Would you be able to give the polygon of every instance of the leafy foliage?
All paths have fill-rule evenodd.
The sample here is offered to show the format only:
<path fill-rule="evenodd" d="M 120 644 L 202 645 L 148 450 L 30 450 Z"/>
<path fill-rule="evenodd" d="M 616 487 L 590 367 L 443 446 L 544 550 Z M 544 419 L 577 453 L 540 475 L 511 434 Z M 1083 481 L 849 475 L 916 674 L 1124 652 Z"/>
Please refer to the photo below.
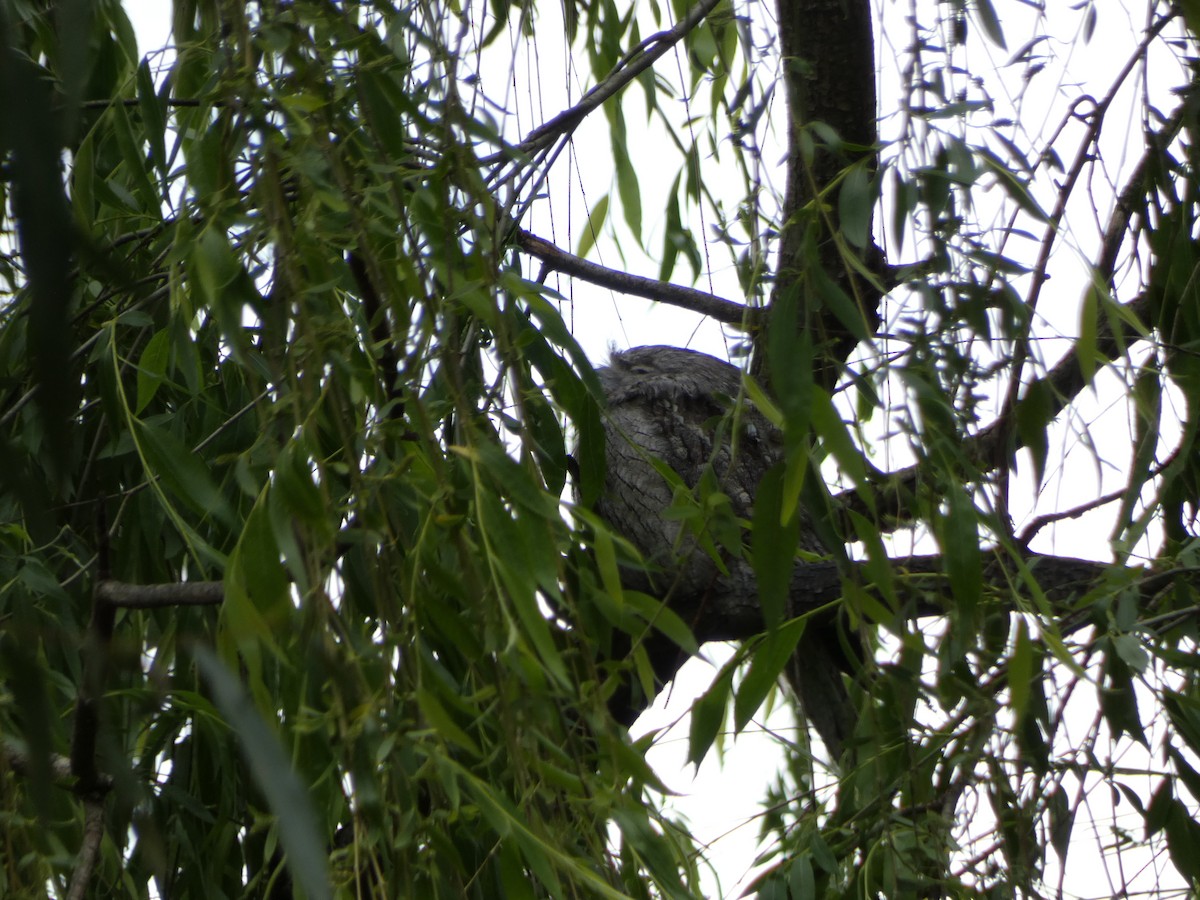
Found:
<path fill-rule="evenodd" d="M 635 741 L 611 716 L 608 699 L 631 679 L 651 693 L 657 664 L 643 640 L 659 629 L 680 657 L 695 649 L 688 622 L 619 584 L 632 548 L 590 512 L 604 478 L 600 385 L 547 269 L 613 284 L 628 276 L 522 239 L 581 130 L 602 119 L 616 182 L 593 193 L 571 242 L 581 255 L 618 251 L 635 268 L 643 247 L 660 247 L 652 275 L 698 280 L 724 248 L 738 305 L 681 284 L 662 300 L 732 310 L 757 367 L 746 393 L 782 430 L 789 455 L 746 539 L 763 581 L 767 632 L 748 638 L 692 709 L 689 755 L 696 763 L 753 722 L 816 609 L 787 606 L 788 561 L 801 505 L 836 552 L 837 606 L 867 654 L 852 686 L 861 718 L 851 763 L 818 766 L 802 729 L 781 743 L 781 776 L 764 806 L 758 892 L 765 897 L 1035 894 L 1064 869 L 1097 786 L 1137 814 L 1113 827 L 1110 853 L 1166 851 L 1182 884 L 1200 879 L 1195 512 L 1200 509 L 1197 69 L 1195 10 L 1150 3 L 1135 61 L 1163 53 L 1173 62 L 1171 91 L 1145 91 L 1142 155 L 1118 167 L 1106 117 L 1137 66 L 1125 65 L 1108 94 L 1042 137 L 1004 116 L 962 57 L 969 22 L 995 48 L 1017 43 L 995 3 L 949 3 L 937 21 L 913 22 L 899 70 L 900 106 L 877 147 L 852 142 L 784 96 L 806 72 L 759 14 L 736 3 L 563 4 L 564 31 L 597 88 L 542 128 L 515 134 L 488 65 L 505 43 L 522 49 L 551 29 L 549 6 L 174 2 L 172 54 L 143 58 L 120 2 L 0 2 L 0 830 L 3 896 L 347 896 L 692 897 L 706 894 L 698 837 L 666 810 L 667 790 L 645 758 L 655 734 Z M 1019 502 L 1074 464 L 1079 447 L 1124 479 L 1117 490 L 1018 529 Z M 1109 567 L 1029 554 L 1044 524 L 1109 506 Z M 1049 324 L 1046 278 L 1066 245 L 1087 262 L 1070 327 Z M 1087 429 L 1084 386 L 1109 392 L 1129 422 L 1121 460 Z M 644 114 L 676 156 L 665 199 L 639 168 Z M 1011 52 L 1010 67 L 1039 87 L 1045 35 Z M 721 509 L 720 485 L 681 486 L 680 509 Z M 796 190 L 772 189 L 773 155 L 789 139 Z M 905 539 L 938 549 L 936 566 L 903 563 Z M 1040 348 L 1057 327 L 1070 335 L 1057 362 Z M 1119 169 L 1111 203 L 1084 193 Z M 1089 4 L 1077 12 L 1089 36 L 1099 15 Z M 1061 148 L 1081 125 L 1075 159 Z M 1096 716 L 1081 727 L 1077 696 Z"/>

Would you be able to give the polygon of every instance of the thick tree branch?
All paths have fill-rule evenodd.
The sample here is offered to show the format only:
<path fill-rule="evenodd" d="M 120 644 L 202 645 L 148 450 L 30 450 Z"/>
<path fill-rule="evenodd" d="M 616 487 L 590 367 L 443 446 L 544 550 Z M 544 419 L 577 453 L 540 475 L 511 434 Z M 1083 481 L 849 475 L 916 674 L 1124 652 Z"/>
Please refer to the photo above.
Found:
<path fill-rule="evenodd" d="M 762 632 L 763 624 L 755 573 L 749 564 L 739 560 L 700 596 L 671 595 L 668 602 L 673 610 L 685 611 L 697 642 L 744 640 Z M 225 593 L 221 581 L 141 586 L 109 581 L 98 584 L 95 597 L 102 621 L 95 636 L 111 638 L 111 614 L 118 608 L 149 609 L 189 605 L 219 605 Z M 864 562 L 852 562 L 847 570 L 831 561 L 797 563 L 793 572 L 788 615 L 825 615 L 842 600 L 846 577 L 870 588 L 871 580 Z M 919 618 L 946 614 L 944 604 L 931 599 L 949 596 L 942 557 L 936 555 L 892 559 L 892 586 L 902 619 Z M 1110 567 L 1101 563 L 1071 558 L 1030 554 L 1025 559 L 1043 594 L 1051 603 L 1062 606 L 1098 584 Z M 76 790 L 86 797 L 96 797 L 112 783 L 95 769 L 95 743 L 98 726 L 97 693 L 83 689 L 77 709 L 70 772 L 77 780 Z M 674 643 L 659 635 L 650 635 L 645 645 L 659 683 L 670 681 L 687 658 Z M 619 689 L 611 704 L 615 717 L 630 725 L 653 698 L 636 697 L 627 685 Z M 1147 573 L 1140 583 L 1141 594 L 1150 598 L 1175 578 L 1184 577 L 1191 583 L 1200 581 L 1197 573 L 1189 571 Z M 1020 588 L 1022 584 L 1011 564 L 994 557 L 985 568 L 985 583 Z M 1071 633 L 1088 622 L 1078 616 L 1064 625 L 1062 633 Z M 92 667 L 102 665 L 104 660 L 89 656 Z M 8 754 L 15 766 L 21 758 Z M 106 649 L 107 639 L 94 645 Z"/>
<path fill-rule="evenodd" d="M 52 754 L 49 761 L 50 776 L 61 786 L 74 787 L 75 779 L 69 758 L 58 754 Z M 25 753 L 12 747 L 5 747 L 3 754 L 4 760 L 16 773 L 23 776 L 31 774 L 33 764 Z M 111 788 L 111 779 L 106 776 L 101 776 L 100 785 L 105 791 Z"/>
<path fill-rule="evenodd" d="M 764 625 L 759 604 L 756 574 L 748 563 L 736 559 L 729 564 L 729 571 L 697 596 L 674 592 L 667 600 L 669 606 L 687 620 L 698 643 L 747 639 L 761 633 Z M 1022 557 L 1042 596 L 1064 615 L 1057 626 L 1060 636 L 1070 635 L 1091 623 L 1090 609 L 1074 610 L 1074 601 L 1104 582 L 1113 566 L 1097 562 L 1066 557 L 1031 554 Z M 891 559 L 891 583 L 898 618 L 907 620 L 945 615 L 950 612 L 943 599 L 951 594 L 941 555 Z M 846 579 L 850 579 L 884 599 L 873 589 L 867 563 L 854 561 L 846 569 L 831 561 L 796 564 L 791 580 L 789 616 L 813 615 L 819 620 L 830 616 L 843 597 Z M 644 646 L 660 686 L 671 680 L 687 658 L 676 644 L 656 632 L 646 637 Z M 1032 598 L 1033 592 L 1013 561 L 994 555 L 984 566 L 983 583 L 1004 591 Z M 1194 590 L 1200 589 L 1200 570 L 1174 570 L 1165 572 L 1144 571 L 1132 586 L 1149 602 L 1165 588 L 1181 579 Z M 617 720 L 630 725 L 654 698 L 638 697 L 635 685 L 623 684 L 613 696 L 610 706 Z"/>
<path fill-rule="evenodd" d="M 633 275 L 596 264 L 562 250 L 549 242 L 523 229 L 515 229 L 514 241 L 522 251 L 540 260 L 549 268 L 596 285 L 696 312 L 723 323 L 748 329 L 761 319 L 762 309 L 742 305 L 706 292 L 640 276 Z"/>
<path fill-rule="evenodd" d="M 114 608 L 147 609 L 180 606 L 209 606 L 220 605 L 224 598 L 223 582 L 185 582 L 174 584 L 134 585 L 113 581 L 104 581 L 97 586 L 97 597 Z"/>
<path fill-rule="evenodd" d="M 84 651 L 84 671 L 77 698 L 70 754 L 72 772 L 77 780 L 77 791 L 85 797 L 100 793 L 101 776 L 97 768 L 96 750 L 100 721 L 100 703 L 106 679 L 108 655 L 115 622 L 115 607 L 103 598 L 98 585 L 93 593 L 92 614 L 87 633 Z"/>
<path fill-rule="evenodd" d="M 82 900 L 87 896 L 89 883 L 98 858 L 104 831 L 104 807 L 102 802 L 96 799 L 91 799 L 84 802 L 85 815 L 83 839 L 67 894 L 67 900 Z"/>

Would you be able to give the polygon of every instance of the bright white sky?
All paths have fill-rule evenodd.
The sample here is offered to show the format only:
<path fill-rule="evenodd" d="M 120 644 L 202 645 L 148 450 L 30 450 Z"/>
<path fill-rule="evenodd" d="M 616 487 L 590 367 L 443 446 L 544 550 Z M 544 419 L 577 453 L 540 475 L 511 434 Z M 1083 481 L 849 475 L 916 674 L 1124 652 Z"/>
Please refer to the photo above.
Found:
<path fill-rule="evenodd" d="M 995 0 L 1007 35 L 1007 52 L 984 40 L 975 26 L 958 63 L 969 53 L 972 71 L 984 74 L 987 92 L 1023 126 L 1017 142 L 1044 146 L 1071 99 L 1085 93 L 1103 97 L 1145 27 L 1143 4 L 1100 4 L 1096 32 L 1089 43 L 1080 38 L 1086 11 L 1051 2 L 1043 19 L 1025 3 Z M 717 867 L 724 896 L 738 896 L 757 848 L 759 800 L 776 774 L 777 744 L 770 731 L 786 734 L 794 727 L 789 713 L 778 709 L 727 746 L 722 757 L 713 753 L 695 775 L 686 765 L 687 709 L 732 651 L 710 646 L 708 658 L 689 661 L 669 692 L 639 722 L 637 731 L 666 728 L 650 758 L 656 769 L 679 795 L 672 805 L 689 819 L 699 840 L 712 841 L 709 858 Z M 728 358 L 728 342 L 720 327 L 684 311 L 564 281 L 557 286 L 573 301 L 564 310 L 575 335 L 593 360 L 602 360 L 610 348 L 664 343 L 688 346 Z M 1026 517 L 1071 507 L 1122 485 L 1130 439 L 1128 412 L 1121 403 L 1110 406 L 1121 385 L 1112 374 L 1098 378 L 1097 394 L 1075 404 L 1079 421 L 1112 438 L 1102 445 L 1103 465 L 1071 428 L 1058 427 L 1049 455 L 1062 461 L 1040 492 L 1026 484 Z M 483 91 L 511 112 L 506 124 L 514 138 L 576 100 L 590 84 L 575 81 L 568 92 L 560 77 L 565 68 L 576 80 L 587 76 L 573 66 L 571 50 L 555 39 L 560 3 L 539 4 L 539 39 L 536 58 L 519 48 L 515 65 L 498 49 L 484 63 Z M 568 250 L 576 248 L 588 211 L 606 192 L 615 195 L 609 223 L 620 221 L 605 121 L 598 113 L 578 129 L 570 165 L 560 162 L 549 184 L 549 203 L 534 208 L 527 227 Z M 1075 334 L 1088 259 L 1108 210 L 1087 211 L 1088 195 L 1080 194 L 1068 219 L 1073 229 L 1052 260 L 1052 300 L 1044 296 L 1040 310 L 1047 318 L 1045 334 Z M 640 89 L 633 88 L 625 108 L 632 141 L 645 155 L 637 160 L 645 214 L 645 246 L 661 247 L 662 223 L 654 218 L 681 163 L 662 131 L 645 132 Z M 879 87 L 883 138 L 892 137 L 900 78 L 895 67 L 912 38 L 904 17 L 933 21 L 934 2 L 922 0 L 915 7 L 890 0 L 877 0 Z M 1035 550 L 1108 560 L 1113 510 L 1108 508 L 1048 531 Z M 1114 887 L 1104 876 L 1098 848 L 1110 842 L 1106 796 L 1089 810 L 1095 819 L 1094 843 L 1072 850 L 1066 896 L 1109 896 Z M 1140 151 L 1139 93 L 1129 88 L 1109 114 L 1109 122 L 1127 122 L 1127 128 L 1108 128 L 1107 158 L 1128 169 Z M 143 53 L 168 45 L 170 5 L 159 0 L 126 0 Z M 590 258 L 608 266 L 655 276 L 658 263 L 638 251 L 627 233 L 621 234 L 622 258 L 611 240 L 602 239 Z M 1027 91 L 1021 66 L 1002 68 L 1016 49 L 1040 34 L 1052 35 L 1040 48 L 1051 68 Z M 712 269 L 696 286 L 740 300 L 736 278 L 722 247 L 710 251 Z M 1178 69 L 1169 58 L 1154 58 L 1148 91 L 1170 109 L 1169 87 L 1179 81 Z M 1068 166 L 1082 128 L 1075 126 L 1057 146 Z M 1166 888 L 1156 872 L 1146 871 L 1144 880 L 1130 884 L 1153 890 Z M 700 95 L 679 112 L 703 115 L 710 107 Z M 910 247 L 889 249 L 892 262 L 911 260 L 918 254 Z M 1144 755 L 1121 760 L 1133 769 L 1150 767 Z M 1034 250 L 1009 245 L 1007 253 L 1031 260 Z M 1111 203 L 1111 190 L 1095 184 L 1096 199 Z M 706 230 L 692 210 L 694 233 L 701 242 Z M 668 55 L 658 67 L 670 79 L 675 68 Z M 1038 198 L 1048 210 L 1054 201 L 1044 184 Z M 681 257 L 675 277 L 685 279 L 690 272 Z M 1052 359 L 1066 349 L 1048 344 L 1044 352 Z M 761 0 L 736 0 L 753 12 Z M 1123 822 L 1140 833 L 1140 816 Z M 1080 824 L 1076 830 L 1081 841 L 1089 830 Z"/>

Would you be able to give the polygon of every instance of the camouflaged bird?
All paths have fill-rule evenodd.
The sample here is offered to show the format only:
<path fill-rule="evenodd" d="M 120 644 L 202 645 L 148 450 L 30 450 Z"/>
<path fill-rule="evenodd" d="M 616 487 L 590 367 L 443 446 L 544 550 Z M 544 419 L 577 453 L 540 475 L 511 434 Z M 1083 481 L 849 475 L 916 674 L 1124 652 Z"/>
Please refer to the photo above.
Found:
<path fill-rule="evenodd" d="M 719 566 L 678 514 L 668 512 L 676 498 L 676 489 L 652 460 L 663 462 L 691 490 L 707 475 L 718 490 L 728 496 L 733 517 L 752 521 L 754 498 L 763 475 L 784 456 L 781 432 L 743 398 L 741 372 L 731 364 L 700 352 L 665 346 L 648 346 L 613 353 L 609 365 L 597 371 L 609 405 L 605 419 L 606 484 L 595 510 L 639 551 L 649 565 L 647 570 L 623 569 L 623 585 L 661 598 L 690 625 L 698 621 L 706 603 L 717 602 L 732 615 L 754 615 L 759 629 L 763 626 L 753 569 L 744 554 L 723 553 Z M 813 623 L 806 629 L 787 673 L 806 715 L 835 759 L 839 758 L 855 721 L 839 664 L 846 665 L 835 622 Z M 805 516 L 800 523 L 800 549 L 820 554 L 825 550 Z M 745 627 L 729 627 L 726 635 L 710 621 L 702 638 L 717 639 L 747 634 Z M 804 613 L 803 598 L 792 594 L 790 614 Z"/>

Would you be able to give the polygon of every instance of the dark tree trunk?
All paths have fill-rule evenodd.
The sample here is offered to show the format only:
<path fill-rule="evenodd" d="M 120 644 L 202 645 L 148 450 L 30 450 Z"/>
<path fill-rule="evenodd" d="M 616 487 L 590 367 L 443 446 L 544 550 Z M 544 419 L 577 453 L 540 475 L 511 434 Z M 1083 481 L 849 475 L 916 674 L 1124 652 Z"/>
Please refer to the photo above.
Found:
<path fill-rule="evenodd" d="M 806 275 L 805 239 L 814 241 L 818 264 L 857 305 L 866 332 L 876 329 L 881 293 L 861 277 L 850 274 L 834 239 L 840 227 L 836 192 L 826 196 L 825 211 L 818 217 L 801 213 L 848 166 L 868 156 L 873 171 L 877 135 L 877 103 L 875 87 L 875 60 L 870 5 L 866 0 L 779 0 L 777 7 L 782 74 L 785 80 L 788 110 L 788 156 L 784 204 L 780 215 L 782 229 L 771 308 L 790 295 L 797 301 L 798 326 L 815 336 L 817 382 L 832 390 L 843 364 L 858 340 Z M 862 254 L 871 269 L 883 272 L 883 255 L 872 241 Z M 812 123 L 825 123 L 841 138 L 841 146 L 827 144 Z M 763 353 L 758 354 L 758 366 L 765 365 Z"/>

